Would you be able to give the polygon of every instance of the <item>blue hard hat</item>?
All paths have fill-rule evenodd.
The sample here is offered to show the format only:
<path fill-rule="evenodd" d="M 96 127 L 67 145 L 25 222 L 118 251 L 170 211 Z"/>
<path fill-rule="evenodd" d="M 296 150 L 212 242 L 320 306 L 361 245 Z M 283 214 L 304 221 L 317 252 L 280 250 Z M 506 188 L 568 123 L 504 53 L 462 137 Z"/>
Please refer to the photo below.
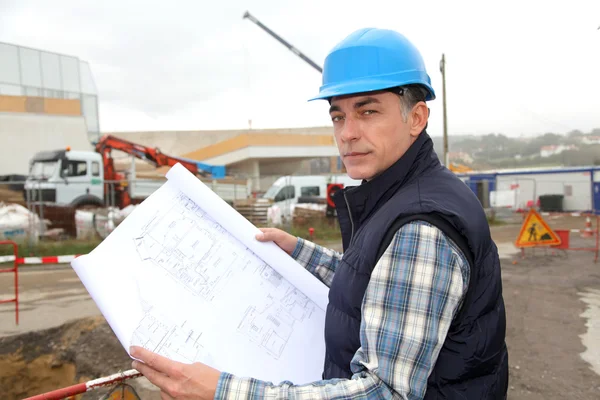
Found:
<path fill-rule="evenodd" d="M 319 95 L 308 100 L 327 99 L 336 96 L 388 89 L 400 86 L 411 85 L 422 85 L 428 92 L 425 100 L 429 101 L 435 99 L 435 95 L 421 55 L 417 48 L 405 37 L 399 33 L 391 30 L 370 28 L 365 28 L 353 32 L 332 49 L 325 59 L 322 77 L 322 84 Z"/>

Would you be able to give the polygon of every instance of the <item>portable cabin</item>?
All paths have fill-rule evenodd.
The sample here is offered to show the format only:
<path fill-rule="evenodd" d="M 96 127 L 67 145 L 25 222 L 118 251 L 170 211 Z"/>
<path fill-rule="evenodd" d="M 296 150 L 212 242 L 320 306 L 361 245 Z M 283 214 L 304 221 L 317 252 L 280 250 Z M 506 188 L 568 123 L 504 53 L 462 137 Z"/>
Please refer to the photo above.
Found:
<path fill-rule="evenodd" d="M 532 205 L 538 205 L 542 203 L 550 204 L 550 199 L 558 201 L 558 206 L 551 206 L 552 211 L 577 212 L 591 212 L 600 213 L 600 166 L 577 167 L 535 168 L 474 172 L 457 174 L 471 189 L 477 196 L 484 207 L 502 207 L 518 209 L 524 209 Z M 542 211 L 546 206 L 542 204 Z"/>

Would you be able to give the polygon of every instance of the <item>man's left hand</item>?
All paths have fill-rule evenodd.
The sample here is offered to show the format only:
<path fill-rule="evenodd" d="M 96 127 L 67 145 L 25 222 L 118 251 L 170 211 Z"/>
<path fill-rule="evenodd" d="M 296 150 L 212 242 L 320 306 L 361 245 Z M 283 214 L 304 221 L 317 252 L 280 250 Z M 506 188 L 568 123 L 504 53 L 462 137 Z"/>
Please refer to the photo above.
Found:
<path fill-rule="evenodd" d="M 132 367 L 141 373 L 152 383 L 161 389 L 161 396 L 163 400 L 168 399 L 184 399 L 188 400 L 207 399 L 213 399 L 215 394 L 220 375 L 220 371 L 200 363 L 189 364 L 181 363 L 171 360 L 140 347 L 132 346 L 130 350 L 131 356 L 144 362 L 133 361 Z"/>

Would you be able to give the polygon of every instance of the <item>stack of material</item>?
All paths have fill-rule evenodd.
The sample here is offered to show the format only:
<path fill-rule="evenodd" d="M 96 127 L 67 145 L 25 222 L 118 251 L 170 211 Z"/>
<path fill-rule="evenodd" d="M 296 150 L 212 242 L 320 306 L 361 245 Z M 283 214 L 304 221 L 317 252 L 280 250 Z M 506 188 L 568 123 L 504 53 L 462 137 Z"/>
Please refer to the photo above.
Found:
<path fill-rule="evenodd" d="M 293 223 L 299 225 L 303 225 L 311 221 L 319 220 L 325 218 L 326 205 L 318 204 L 296 204 L 294 208 L 293 215 Z"/>
<path fill-rule="evenodd" d="M 35 244 L 45 229 L 37 215 L 31 212 L 26 208 L 18 204 L 5 204 L 0 201 L 0 240 L 5 240 L 22 241 L 30 237 Z"/>
<path fill-rule="evenodd" d="M 135 209 L 136 205 L 130 205 L 120 210 L 115 207 L 78 210 L 75 213 L 75 217 L 76 233 L 77 239 L 94 239 L 98 237 L 104 239 Z"/>
<path fill-rule="evenodd" d="M 258 199 L 252 198 L 235 200 L 232 205 L 238 212 L 255 225 L 260 226 L 265 226 L 268 224 L 267 217 L 268 210 L 271 205 L 271 201 L 267 199 L 259 198 Z"/>

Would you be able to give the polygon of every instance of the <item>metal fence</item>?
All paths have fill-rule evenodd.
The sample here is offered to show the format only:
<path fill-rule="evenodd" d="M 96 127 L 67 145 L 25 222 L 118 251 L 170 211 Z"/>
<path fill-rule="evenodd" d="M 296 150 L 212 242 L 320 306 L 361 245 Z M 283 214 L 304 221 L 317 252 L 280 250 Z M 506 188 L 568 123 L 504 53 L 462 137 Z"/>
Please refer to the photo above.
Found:
<path fill-rule="evenodd" d="M 41 239 L 57 240 L 74 239 L 103 239 L 141 202 L 166 183 L 166 179 L 137 179 L 125 181 L 91 181 L 87 178 L 81 181 L 69 180 L 69 182 L 19 181 L 0 182 L 0 240 L 12 240 L 34 246 Z M 202 181 L 228 203 L 232 204 L 252 196 L 248 181 L 229 179 Z"/>

